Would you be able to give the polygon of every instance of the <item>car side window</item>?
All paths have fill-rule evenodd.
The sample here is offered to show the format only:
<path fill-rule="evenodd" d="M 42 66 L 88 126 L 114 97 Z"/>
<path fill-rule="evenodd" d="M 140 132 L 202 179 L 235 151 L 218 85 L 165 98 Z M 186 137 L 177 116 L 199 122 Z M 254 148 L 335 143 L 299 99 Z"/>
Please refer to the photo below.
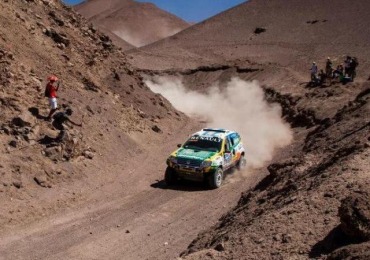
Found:
<path fill-rule="evenodd" d="M 230 144 L 232 148 L 235 144 L 233 139 L 232 136 L 229 136 L 228 139 L 230 143 Z"/>
<path fill-rule="evenodd" d="M 233 145 L 235 145 L 239 144 L 240 140 L 240 136 L 238 134 L 234 134 L 230 137 L 232 138 Z"/>

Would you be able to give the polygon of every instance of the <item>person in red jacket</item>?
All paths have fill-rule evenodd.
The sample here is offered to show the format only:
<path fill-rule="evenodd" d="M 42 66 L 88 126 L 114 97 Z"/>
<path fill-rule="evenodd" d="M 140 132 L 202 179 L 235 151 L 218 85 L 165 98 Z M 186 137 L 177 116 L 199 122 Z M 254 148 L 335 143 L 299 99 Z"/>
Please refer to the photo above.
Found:
<path fill-rule="evenodd" d="M 51 109 L 47 118 L 46 119 L 46 120 L 51 121 L 53 115 L 57 109 L 58 108 L 57 101 L 57 92 L 59 88 L 59 84 L 58 79 L 56 76 L 53 75 L 48 78 L 48 81 L 50 82 L 47 83 L 45 91 L 45 96 L 48 97 Z"/>

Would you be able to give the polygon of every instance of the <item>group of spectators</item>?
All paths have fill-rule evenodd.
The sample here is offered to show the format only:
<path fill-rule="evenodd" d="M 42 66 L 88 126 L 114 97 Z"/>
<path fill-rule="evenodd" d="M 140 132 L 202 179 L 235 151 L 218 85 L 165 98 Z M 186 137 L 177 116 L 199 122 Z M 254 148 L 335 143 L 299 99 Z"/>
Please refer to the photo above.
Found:
<path fill-rule="evenodd" d="M 328 79 L 332 80 L 333 79 L 338 79 L 341 83 L 353 82 L 356 75 L 356 69 L 359 64 L 357 58 L 349 56 L 347 56 L 343 63 L 338 65 L 335 70 L 333 67 L 333 63 L 329 57 L 327 58 L 325 67 L 325 71 L 322 69 L 318 69 L 316 62 L 313 62 L 310 70 L 311 74 L 311 83 L 314 83 L 316 85 L 321 85 Z"/>

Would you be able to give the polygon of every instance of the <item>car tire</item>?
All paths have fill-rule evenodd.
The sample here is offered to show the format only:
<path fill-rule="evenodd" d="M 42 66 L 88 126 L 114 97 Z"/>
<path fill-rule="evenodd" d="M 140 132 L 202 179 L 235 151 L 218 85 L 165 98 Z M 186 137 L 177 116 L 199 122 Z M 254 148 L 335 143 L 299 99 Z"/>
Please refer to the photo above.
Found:
<path fill-rule="evenodd" d="M 210 188 L 215 189 L 219 188 L 222 184 L 224 176 L 224 174 L 222 168 L 217 168 L 215 171 L 210 174 L 209 179 L 209 184 Z"/>
<path fill-rule="evenodd" d="M 167 186 L 168 184 L 168 186 L 176 184 L 178 181 L 178 176 L 176 172 L 173 168 L 169 167 L 167 167 L 165 173 L 165 182 Z"/>
<path fill-rule="evenodd" d="M 236 165 L 236 167 L 238 170 L 242 170 L 246 168 L 247 161 L 246 160 L 245 155 L 241 155 L 240 159 L 239 160 Z"/>

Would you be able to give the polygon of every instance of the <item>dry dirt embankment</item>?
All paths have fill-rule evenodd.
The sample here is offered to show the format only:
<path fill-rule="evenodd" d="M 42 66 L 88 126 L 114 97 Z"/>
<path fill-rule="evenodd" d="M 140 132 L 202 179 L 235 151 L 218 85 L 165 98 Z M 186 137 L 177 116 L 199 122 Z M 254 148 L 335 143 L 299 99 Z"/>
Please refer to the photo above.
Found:
<path fill-rule="evenodd" d="M 220 223 L 212 229 L 199 235 L 188 248 L 186 255 L 207 248 L 211 249 L 188 255 L 185 259 L 242 258 L 271 258 L 275 259 L 321 257 L 330 254 L 329 259 L 339 259 L 344 256 L 359 256 L 366 260 L 366 243 L 353 246 L 345 246 L 368 241 L 370 208 L 367 202 L 370 185 L 368 175 L 370 150 L 369 129 L 369 111 L 370 89 L 369 83 L 356 85 L 358 95 L 335 113 L 335 115 L 314 123 L 308 130 L 308 134 L 303 134 L 302 130 L 296 130 L 297 136 L 301 135 L 306 136 L 294 150 L 291 158 L 271 164 L 268 168 L 270 174 L 253 189 L 244 193 L 237 206 L 229 213 L 221 218 Z M 278 101 L 277 96 L 269 91 L 268 97 Z M 336 85 L 332 87 L 337 91 L 341 87 Z"/>
<path fill-rule="evenodd" d="M 143 83 L 140 75 L 127 63 L 125 54 L 112 45 L 111 41 L 69 8 L 64 6 L 58 1 L 47 0 L 11 1 L 0 1 L 0 92 L 0 130 L 0 198 L 1 202 L 0 221 L 0 256 L 6 259 L 89 259 L 93 258 L 116 259 L 174 259 L 191 241 L 196 234 L 215 223 L 220 215 L 228 210 L 241 193 L 261 178 L 259 172 L 252 172 L 242 181 L 233 181 L 218 190 L 209 191 L 200 186 L 175 187 L 172 191 L 162 184 L 166 156 L 191 133 L 199 129 L 200 125 L 174 110 L 167 100 L 150 92 Z M 47 141 L 59 134 L 49 122 L 43 121 L 49 109 L 43 96 L 45 80 L 49 74 L 55 74 L 61 79 L 62 85 L 59 91 L 59 104 L 72 107 L 74 111 L 71 120 L 84 123 L 82 127 L 72 127 L 73 136 L 68 150 L 59 145 L 52 147 Z"/>
<path fill-rule="evenodd" d="M 1 11 L 0 24 L 0 140 L 1 148 L 0 163 L 1 229 L 11 228 L 18 224 L 31 222 L 84 201 L 97 187 L 112 182 L 123 171 L 127 168 L 127 161 L 147 151 L 139 146 L 149 138 L 155 142 L 159 140 L 181 121 L 185 120 L 184 116 L 174 110 L 168 102 L 159 96 L 154 94 L 143 84 L 141 76 L 127 63 L 125 55 L 113 45 L 110 39 L 99 32 L 82 18 L 58 1 L 1 1 L 0 6 Z M 49 74 L 56 74 L 62 82 L 59 92 L 59 105 L 71 107 L 75 111 L 71 119 L 84 125 L 80 128 L 75 126 L 71 131 L 73 136 L 72 143 L 63 148 L 59 145 L 53 147 L 46 141 L 57 136 L 58 132 L 50 123 L 43 120 L 49 110 L 47 99 L 43 96 L 46 79 Z M 163 133 L 154 132 L 152 128 Z"/>
<path fill-rule="evenodd" d="M 225 65 L 210 65 L 187 70 L 141 71 L 152 77 L 160 76 L 169 79 L 182 78 L 183 82 L 189 89 L 205 92 L 212 83 L 218 81 L 223 86 L 234 76 L 247 80 L 258 79 L 263 85 L 266 99 L 271 102 L 278 102 L 282 107 L 283 118 L 293 127 L 295 135 L 293 144 L 280 151 L 280 155 L 274 158 L 273 163 L 267 167 L 269 174 L 254 188 L 245 192 L 236 207 L 220 219 L 220 223 L 199 235 L 182 255 L 183 259 L 282 259 L 291 258 L 295 259 L 318 258 L 341 259 L 341 257 L 359 256 L 366 260 L 368 244 L 367 234 L 370 221 L 370 209 L 366 203 L 370 186 L 368 179 L 370 138 L 369 134 L 370 120 L 369 108 L 370 92 L 370 82 L 361 80 L 344 85 L 335 80 L 326 82 L 322 87 L 310 87 L 308 83 L 296 78 L 293 71 L 279 66 L 270 66 L 250 65 L 246 67 Z"/>
<path fill-rule="evenodd" d="M 257 79 L 262 83 L 267 100 L 282 104 L 284 118 L 292 125 L 295 135 L 294 143 L 279 152 L 267 170 L 250 171 L 239 180 L 232 179 L 219 190 L 208 191 L 199 186 L 166 188 L 162 181 L 165 158 L 172 149 L 200 126 L 173 109 L 166 99 L 152 93 L 142 82 L 142 77 L 127 63 L 125 55 L 112 45 L 111 41 L 58 1 L 37 0 L 19 1 L 1 1 L 0 53 L 1 159 L 0 164 L 1 228 L 0 255 L 6 259 L 40 258 L 45 259 L 169 259 L 177 257 L 198 233 L 202 232 L 183 254 L 184 258 L 233 258 L 237 259 L 270 258 L 274 259 L 320 257 L 340 259 L 349 255 L 358 255 L 365 259 L 368 246 L 368 211 L 369 127 L 369 83 L 365 69 L 367 62 L 363 29 L 370 28 L 363 25 L 352 31 L 349 23 L 344 24 L 351 32 L 361 32 L 359 37 L 342 36 L 360 40 L 352 50 L 347 43 L 332 51 L 339 60 L 347 50 L 360 55 L 359 81 L 345 85 L 335 83 L 319 88 L 307 88 L 304 64 L 313 57 L 319 57 L 331 47 L 311 50 L 312 42 L 280 46 L 274 57 L 275 61 L 287 56 L 289 65 L 269 63 L 267 51 L 266 62 L 247 61 L 243 53 L 264 53 L 261 46 L 267 46 L 272 53 L 275 49 L 268 32 L 275 31 L 272 23 L 267 24 L 265 42 L 243 45 L 236 59 L 221 55 L 219 51 L 228 53 L 224 47 L 209 48 L 209 39 L 196 53 L 185 51 L 191 60 L 183 60 L 174 54 L 178 49 L 165 48 L 169 52 L 162 64 L 147 62 L 149 67 L 158 64 L 160 68 L 168 68 L 168 60 L 180 68 L 192 67 L 190 71 L 162 72 L 166 75 L 181 74 L 187 86 L 204 92 L 214 81 L 226 82 L 234 75 L 246 80 Z M 74 128 L 78 143 L 72 153 L 52 148 L 36 141 L 45 136 L 54 137 L 59 133 L 42 117 L 49 111 L 43 95 L 43 80 L 51 73 L 57 74 L 63 81 L 59 102 L 74 107 L 73 120 L 83 120 L 83 128 Z M 293 36 L 310 35 L 317 24 L 312 17 L 302 16 L 301 25 L 308 26 L 302 33 Z M 200 27 L 211 27 L 210 36 L 222 30 L 239 36 L 238 30 L 223 30 L 207 22 Z M 232 207 L 242 190 L 244 192 L 236 207 L 217 222 L 218 217 Z M 338 21 L 353 13 L 357 3 L 345 12 L 338 12 Z M 325 23 L 332 33 L 335 14 Z M 294 6 L 293 10 L 305 11 L 307 6 Z M 223 46 L 239 47 L 239 43 L 235 41 Z M 246 17 L 243 8 L 235 18 Z M 343 10 L 344 1 L 338 1 L 338 9 Z M 300 58 L 295 70 L 296 53 Z M 213 20 L 224 24 L 222 17 Z M 284 25 L 297 23 L 285 20 Z M 259 38 L 252 32 L 252 41 Z M 209 50 L 200 57 L 205 47 Z M 250 1 L 254 4 L 268 1 Z M 196 69 L 198 63 L 206 66 Z M 317 5 L 323 1 L 312 1 Z"/>
<path fill-rule="evenodd" d="M 295 133 L 294 143 L 279 154 L 280 158 L 275 158 L 268 167 L 269 175 L 252 190 L 245 192 L 235 209 L 221 218 L 220 223 L 197 237 L 183 254 L 184 259 L 296 259 L 321 258 L 338 259 L 356 257 L 367 260 L 368 238 L 363 238 L 369 227 L 369 206 L 356 197 L 366 198 L 370 189 L 368 176 L 369 166 L 369 47 L 369 0 L 357 1 L 350 4 L 346 0 L 332 1 L 285 1 L 252 0 L 159 42 L 128 52 L 132 63 L 143 70 L 162 70 L 154 74 L 175 77 L 180 76 L 186 86 L 194 90 L 206 92 L 210 84 L 218 80 L 222 85 L 235 75 L 246 80 L 258 79 L 265 90 L 267 99 L 282 104 L 284 117 L 291 123 Z M 316 61 L 321 69 L 325 67 L 325 60 L 329 55 L 336 66 L 343 62 L 345 55 L 357 56 L 361 60 L 356 81 L 346 85 L 335 83 L 319 88 L 311 88 L 307 86 L 311 61 Z M 351 221 L 356 224 L 348 226 Z"/>

